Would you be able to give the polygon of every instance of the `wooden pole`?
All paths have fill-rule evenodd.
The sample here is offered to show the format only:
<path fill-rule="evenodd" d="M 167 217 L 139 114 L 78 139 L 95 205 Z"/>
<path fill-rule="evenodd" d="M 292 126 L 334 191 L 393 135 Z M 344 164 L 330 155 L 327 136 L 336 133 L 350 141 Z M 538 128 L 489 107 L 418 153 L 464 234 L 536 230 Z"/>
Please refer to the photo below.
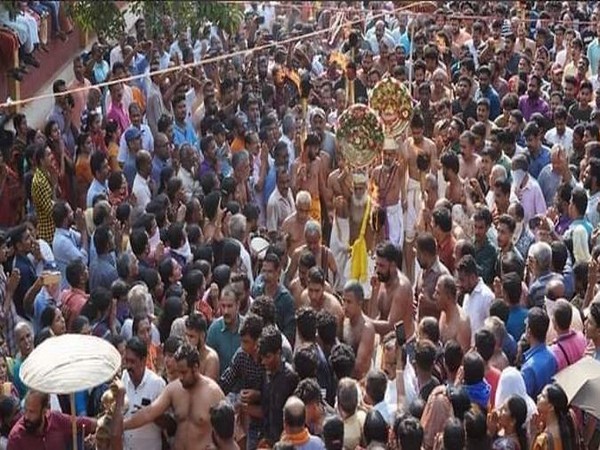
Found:
<path fill-rule="evenodd" d="M 73 450 L 77 450 L 78 449 L 77 434 L 77 419 L 75 401 L 75 393 L 71 393 L 70 396 L 70 402 L 72 422 L 72 428 Z"/>

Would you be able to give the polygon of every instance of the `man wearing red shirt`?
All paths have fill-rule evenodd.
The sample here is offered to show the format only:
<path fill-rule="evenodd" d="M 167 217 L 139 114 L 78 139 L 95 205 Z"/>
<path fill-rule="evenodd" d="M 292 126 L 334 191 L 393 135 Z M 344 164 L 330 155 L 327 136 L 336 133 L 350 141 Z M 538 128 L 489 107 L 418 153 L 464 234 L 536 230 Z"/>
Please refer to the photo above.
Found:
<path fill-rule="evenodd" d="M 9 435 L 7 448 L 11 450 L 30 450 L 34 449 L 57 450 L 63 450 L 69 447 L 72 441 L 72 427 L 71 416 L 55 411 L 50 411 L 50 404 L 49 395 L 35 391 L 30 391 L 26 397 L 23 415 L 13 427 Z M 96 428 L 96 420 L 83 417 L 77 417 L 77 432 L 82 432 L 86 435 L 94 433 Z"/>

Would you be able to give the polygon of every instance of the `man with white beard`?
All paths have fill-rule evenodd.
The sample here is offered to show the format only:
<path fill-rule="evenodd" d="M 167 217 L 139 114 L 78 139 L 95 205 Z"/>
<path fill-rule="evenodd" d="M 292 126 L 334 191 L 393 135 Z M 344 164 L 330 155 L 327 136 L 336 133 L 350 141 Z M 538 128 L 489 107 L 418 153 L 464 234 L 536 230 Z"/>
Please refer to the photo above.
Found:
<path fill-rule="evenodd" d="M 348 198 L 339 194 L 334 201 L 334 217 L 330 243 L 330 248 L 334 255 L 337 263 L 340 275 L 336 288 L 339 292 L 349 279 L 359 277 L 365 291 L 365 297 L 369 298 L 372 289 L 369 282 L 370 276 L 374 270 L 366 249 L 371 247 L 373 243 L 373 234 L 369 219 L 371 214 L 371 201 L 367 192 L 367 176 L 361 173 L 352 175 L 352 191 Z M 352 276 L 352 264 L 358 264 L 358 253 L 362 254 L 360 263 Z M 362 247 L 363 242 L 365 251 L 357 251 L 358 247 Z M 364 270 L 365 266 L 367 269 L 366 276 Z M 363 267 L 362 274 L 360 269 L 358 267 Z M 360 245 L 355 245 L 358 241 Z"/>
<path fill-rule="evenodd" d="M 372 288 L 370 284 L 370 278 L 373 273 L 374 267 L 373 259 L 369 254 L 368 249 L 374 247 L 374 243 L 373 234 L 370 222 L 371 212 L 372 208 L 371 199 L 367 192 L 368 180 L 366 175 L 362 173 L 357 173 L 353 175 L 353 190 L 349 205 L 349 242 L 351 243 L 350 260 L 348 265 L 349 269 L 349 278 L 359 281 L 363 286 L 365 293 L 365 299 L 370 297 Z"/>

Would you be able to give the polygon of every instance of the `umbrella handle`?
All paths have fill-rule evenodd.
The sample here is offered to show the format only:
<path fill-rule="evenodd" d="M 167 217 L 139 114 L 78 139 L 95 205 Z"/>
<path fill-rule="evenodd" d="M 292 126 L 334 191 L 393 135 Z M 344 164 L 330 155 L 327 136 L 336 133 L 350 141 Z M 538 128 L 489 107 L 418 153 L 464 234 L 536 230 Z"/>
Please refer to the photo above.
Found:
<path fill-rule="evenodd" d="M 77 450 L 78 449 L 77 434 L 77 419 L 75 401 L 75 393 L 71 393 L 70 396 L 70 402 L 72 422 L 72 434 L 73 446 L 73 450 Z"/>

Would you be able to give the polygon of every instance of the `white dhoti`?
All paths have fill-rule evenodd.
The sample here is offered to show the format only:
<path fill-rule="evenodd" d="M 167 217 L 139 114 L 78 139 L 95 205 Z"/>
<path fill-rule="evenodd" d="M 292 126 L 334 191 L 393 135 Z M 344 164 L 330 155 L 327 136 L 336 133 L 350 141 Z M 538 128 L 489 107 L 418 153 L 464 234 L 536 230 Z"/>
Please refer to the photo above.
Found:
<path fill-rule="evenodd" d="M 400 203 L 386 207 L 386 227 L 388 239 L 391 243 L 400 248 L 402 248 L 404 237 L 404 229 L 402 207 Z"/>
<path fill-rule="evenodd" d="M 443 173 L 442 169 L 439 169 L 437 173 L 438 193 L 438 198 L 445 198 L 446 194 L 446 190 L 447 184 L 443 177 Z"/>
<path fill-rule="evenodd" d="M 420 210 L 422 206 L 422 198 L 420 182 L 409 177 L 407 185 L 407 209 L 404 213 L 404 231 L 406 240 L 412 242 L 416 236 L 416 227 Z"/>
<path fill-rule="evenodd" d="M 348 251 L 350 236 L 350 226 L 348 218 L 342 218 L 335 216 L 333 221 L 329 247 L 332 252 L 336 262 L 338 270 L 338 275 L 336 283 L 336 286 L 333 286 L 334 290 L 341 291 L 341 290 L 349 278 L 350 268 L 350 256 Z"/>

